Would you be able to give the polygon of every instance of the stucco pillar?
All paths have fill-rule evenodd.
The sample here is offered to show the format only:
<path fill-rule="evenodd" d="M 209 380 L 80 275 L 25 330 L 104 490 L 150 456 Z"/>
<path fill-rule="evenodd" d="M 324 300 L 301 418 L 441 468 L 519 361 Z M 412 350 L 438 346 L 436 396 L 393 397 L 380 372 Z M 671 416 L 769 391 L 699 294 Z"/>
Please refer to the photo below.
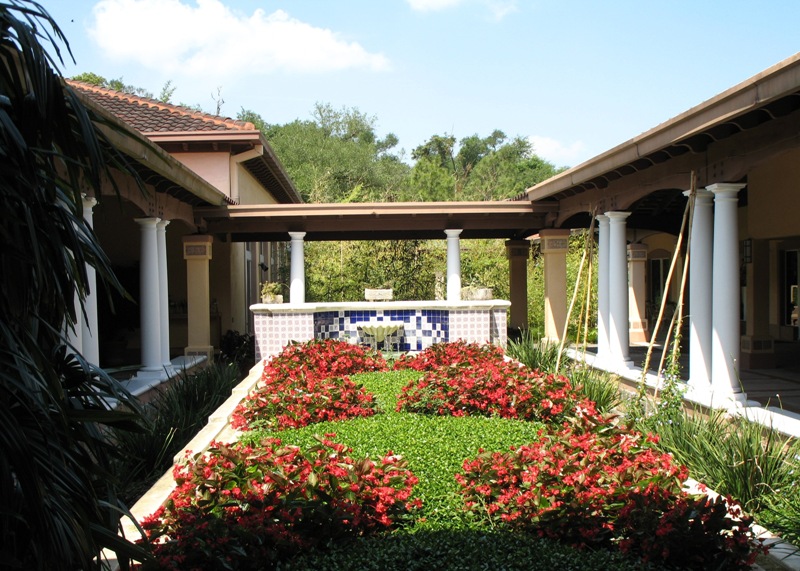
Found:
<path fill-rule="evenodd" d="M 770 282 L 770 249 L 768 240 L 749 239 L 742 243 L 745 252 L 741 252 L 744 263 L 746 283 L 745 312 L 746 329 L 745 334 L 741 339 L 741 359 L 742 367 L 747 369 L 758 368 L 772 368 L 776 366 L 774 347 L 774 343 L 769 331 L 770 304 L 769 300 Z"/>
<path fill-rule="evenodd" d="M 564 337 L 566 333 L 567 304 L 566 259 L 569 243 L 570 230 L 566 229 L 547 229 L 540 231 L 541 245 L 541 250 L 544 260 L 544 336 L 543 341 L 550 343 L 559 343 Z"/>
<path fill-rule="evenodd" d="M 174 374 L 170 357 L 169 301 L 168 296 L 168 272 L 166 238 L 166 226 L 171 222 L 168 220 L 161 220 L 157 224 L 158 267 L 159 287 L 161 360 L 163 366 L 169 374 Z"/>
<path fill-rule="evenodd" d="M 745 186 L 741 184 L 719 183 L 706 188 L 714 194 L 713 263 L 712 332 L 712 362 L 711 367 L 712 405 L 721 408 L 727 408 L 746 402 L 746 396 L 742 390 L 738 375 L 740 364 L 740 306 L 740 290 L 737 211 L 738 205 L 738 192 Z"/>
<path fill-rule="evenodd" d="M 461 229 L 447 229 L 445 231 L 447 238 L 447 301 L 459 301 L 461 298 L 461 273 L 460 250 L 460 239 Z"/>
<path fill-rule="evenodd" d="M 646 316 L 646 296 L 645 279 L 647 255 L 647 245 L 639 243 L 634 243 L 627 246 L 629 273 L 629 339 L 631 344 L 645 344 L 649 343 L 648 323 Z"/>
<path fill-rule="evenodd" d="M 159 377 L 163 372 L 163 365 L 161 355 L 160 294 L 157 225 L 161 219 L 154 217 L 136 219 L 141 231 L 140 236 L 140 315 L 141 355 L 142 367 L 137 375 L 139 377 Z"/>
<path fill-rule="evenodd" d="M 211 359 L 214 350 L 210 340 L 210 298 L 209 265 L 212 255 L 213 236 L 205 235 L 189 235 L 183 237 L 183 253 L 187 266 L 187 292 L 188 344 L 185 350 L 185 356 L 204 355 Z"/>
<path fill-rule="evenodd" d="M 689 246 L 689 369 L 689 392 L 706 400 L 710 399 L 711 383 L 712 277 L 713 194 L 705 190 L 696 190 Z M 690 195 L 688 190 L 685 195 Z"/>
<path fill-rule="evenodd" d="M 289 232 L 291 239 L 290 289 L 290 304 L 300 304 L 305 303 L 305 293 L 304 242 L 305 232 Z"/>
<path fill-rule="evenodd" d="M 609 286 L 609 267 L 608 263 L 609 235 L 609 218 L 604 215 L 597 215 L 598 227 L 598 261 L 597 278 L 598 282 L 597 301 L 597 356 L 600 361 L 608 359 L 609 351 Z"/>
<path fill-rule="evenodd" d="M 99 351 L 97 296 L 97 290 L 96 269 L 88 263 L 86 267 L 88 292 L 84 301 L 85 321 L 79 313 L 78 320 L 82 323 L 81 332 L 81 351 L 84 358 L 90 363 L 98 366 L 100 358 Z M 93 209 L 98 201 L 93 197 L 83 196 L 83 217 L 89 227 L 93 229 Z"/>
<path fill-rule="evenodd" d="M 505 244 L 507 257 L 509 261 L 509 286 L 511 306 L 508 325 L 512 328 L 519 329 L 527 328 L 528 322 L 527 277 L 527 264 L 530 253 L 530 243 L 526 240 L 507 240 Z"/>
<path fill-rule="evenodd" d="M 609 292 L 609 363 L 616 367 L 628 367 L 632 365 L 629 355 L 629 323 L 628 280 L 626 228 L 626 220 L 630 212 L 611 211 L 604 214 L 609 218 L 609 280 L 608 284 Z"/>

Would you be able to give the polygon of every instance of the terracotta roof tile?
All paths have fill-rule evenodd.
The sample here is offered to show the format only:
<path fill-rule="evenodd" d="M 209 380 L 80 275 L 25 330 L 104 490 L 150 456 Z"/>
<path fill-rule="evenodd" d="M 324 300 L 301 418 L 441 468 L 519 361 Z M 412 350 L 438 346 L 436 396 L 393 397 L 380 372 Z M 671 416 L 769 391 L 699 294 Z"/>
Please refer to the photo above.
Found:
<path fill-rule="evenodd" d="M 256 127 L 251 123 L 199 112 L 185 107 L 164 103 L 157 100 L 99 87 L 68 79 L 69 84 L 75 89 L 84 94 L 106 110 L 143 134 L 153 133 L 242 131 L 253 131 Z"/>

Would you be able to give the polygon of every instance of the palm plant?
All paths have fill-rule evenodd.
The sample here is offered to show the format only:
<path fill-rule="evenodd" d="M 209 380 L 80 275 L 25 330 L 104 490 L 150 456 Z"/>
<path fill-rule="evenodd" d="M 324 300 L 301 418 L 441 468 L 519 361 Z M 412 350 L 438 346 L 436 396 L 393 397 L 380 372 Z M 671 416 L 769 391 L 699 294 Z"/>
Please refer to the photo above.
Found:
<path fill-rule="evenodd" d="M 122 508 L 108 466 L 113 452 L 104 425 L 124 426 L 136 417 L 133 401 L 114 381 L 66 346 L 65 329 L 78 323 L 83 300 L 88 292 L 87 265 L 95 267 L 98 277 L 119 288 L 106 258 L 82 214 L 82 192 L 93 191 L 98 196 L 107 165 L 124 162 L 102 139 L 90 115 L 58 72 L 58 63 L 63 63 L 59 43 L 69 48 L 58 26 L 38 3 L 28 0 L 0 1 L 0 244 L 0 265 L 4 294 L 0 299 L 0 507 L 0 555 L 4 568 L 39 569 L 86 569 L 99 567 L 98 553 L 107 546 L 131 556 L 137 548 L 116 536 Z M 128 405 L 128 413 L 109 409 L 111 399 Z M 45 48 L 49 43 L 55 55 L 51 56 Z M 76 311 L 75 298 L 82 301 Z"/>

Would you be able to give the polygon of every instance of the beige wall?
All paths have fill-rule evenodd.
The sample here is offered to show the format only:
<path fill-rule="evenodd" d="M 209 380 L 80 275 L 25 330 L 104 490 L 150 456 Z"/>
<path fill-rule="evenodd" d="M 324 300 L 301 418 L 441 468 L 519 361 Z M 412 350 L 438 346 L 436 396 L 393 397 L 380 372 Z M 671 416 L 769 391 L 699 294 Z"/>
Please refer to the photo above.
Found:
<path fill-rule="evenodd" d="M 775 238 L 800 235 L 800 149 L 783 154 L 754 168 L 748 175 L 747 234 L 754 238 Z"/>
<path fill-rule="evenodd" d="M 175 153 L 171 155 L 177 159 L 212 185 L 228 196 L 231 196 L 231 189 L 229 163 L 229 154 L 226 152 L 193 152 L 191 153 Z"/>
<path fill-rule="evenodd" d="M 238 188 L 238 196 L 240 204 L 273 204 L 277 202 L 246 169 L 240 164 L 235 164 L 231 166 L 234 168 L 236 173 L 235 177 Z"/>

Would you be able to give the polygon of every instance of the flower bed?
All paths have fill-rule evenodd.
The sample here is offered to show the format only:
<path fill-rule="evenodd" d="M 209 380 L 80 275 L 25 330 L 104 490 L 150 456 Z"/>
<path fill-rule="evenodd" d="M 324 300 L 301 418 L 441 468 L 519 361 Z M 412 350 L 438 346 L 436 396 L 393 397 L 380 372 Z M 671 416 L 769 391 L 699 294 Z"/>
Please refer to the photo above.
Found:
<path fill-rule="evenodd" d="M 142 522 L 160 567 L 166 569 L 271 569 L 280 560 L 304 550 L 345 538 L 372 534 L 411 519 L 421 502 L 410 498 L 417 480 L 400 457 L 389 452 L 376 463 L 367 458 L 352 459 L 347 448 L 327 437 L 316 446 L 303 450 L 295 446 L 283 446 L 278 439 L 265 440 L 260 447 L 215 444 L 207 451 L 175 467 L 174 474 L 177 486 L 164 506 Z"/>
<path fill-rule="evenodd" d="M 681 490 L 688 473 L 685 467 L 674 464 L 671 457 L 653 449 L 656 438 L 616 427 L 600 425 L 589 431 L 569 429 L 542 433 L 537 442 L 506 452 L 481 452 L 476 458 L 464 460 L 463 472 L 456 475 L 464 496 L 466 509 L 498 525 L 505 525 L 580 547 L 616 548 L 636 555 L 645 561 L 660 561 L 679 568 L 742 570 L 750 568 L 760 548 L 750 527 L 752 519 L 744 516 L 734 500 L 689 495 Z"/>
<path fill-rule="evenodd" d="M 592 402 L 582 396 L 564 376 L 549 375 L 529 369 L 506 359 L 499 348 L 459 342 L 437 344 L 413 358 L 398 362 L 395 368 L 409 368 L 428 372 L 420 378 L 412 381 L 404 388 L 397 406 L 397 411 L 456 416 L 479 415 L 526 420 L 540 420 L 558 425 L 570 419 L 599 422 L 601 418 Z"/>
<path fill-rule="evenodd" d="M 313 340 L 306 343 L 290 345 L 266 364 L 259 388 L 247 397 L 236 409 L 231 419 L 231 426 L 236 429 L 268 428 L 282 430 L 330 420 L 341 420 L 361 416 L 369 416 L 375 413 L 376 407 L 373 396 L 351 381 L 347 375 L 362 372 L 387 370 L 386 362 L 379 353 L 370 352 L 359 346 L 329 339 L 325 340 Z"/>
<path fill-rule="evenodd" d="M 468 521 L 476 529 L 494 529 L 543 537 L 577 547 L 606 548 L 665 565 L 698 569 L 746 569 L 760 549 L 745 517 L 733 501 L 688 495 L 680 489 L 688 471 L 655 448 L 656 439 L 627 429 L 598 414 L 566 378 L 536 373 L 504 359 L 500 349 L 461 343 L 441 344 L 397 365 L 425 372 L 400 391 L 398 412 L 380 416 L 409 418 L 408 411 L 457 416 L 475 415 L 546 422 L 536 441 L 503 451 L 483 451 L 464 461 L 456 479 L 464 501 L 462 513 L 431 513 L 435 522 Z M 409 524 L 422 527 L 426 509 L 411 493 L 418 480 L 401 458 L 389 451 L 376 461 L 364 456 L 359 459 L 329 434 L 310 447 L 289 446 L 270 436 L 258 442 L 258 433 L 250 444 L 216 445 L 175 467 L 176 487 L 166 504 L 143 523 L 162 568 L 201 569 L 275 569 L 298 553 Z M 373 415 L 377 407 L 373 396 L 346 376 L 361 371 L 386 370 L 381 357 L 344 343 L 325 341 L 291 346 L 265 366 L 262 384 L 237 410 L 238 422 L 275 429 L 295 428 L 315 422 Z M 369 437 L 393 441 L 386 429 Z M 435 478 L 454 478 L 452 468 L 445 474 L 430 474 Z M 401 379 L 392 390 L 393 396 L 405 380 Z"/>

